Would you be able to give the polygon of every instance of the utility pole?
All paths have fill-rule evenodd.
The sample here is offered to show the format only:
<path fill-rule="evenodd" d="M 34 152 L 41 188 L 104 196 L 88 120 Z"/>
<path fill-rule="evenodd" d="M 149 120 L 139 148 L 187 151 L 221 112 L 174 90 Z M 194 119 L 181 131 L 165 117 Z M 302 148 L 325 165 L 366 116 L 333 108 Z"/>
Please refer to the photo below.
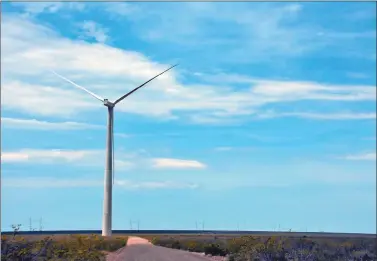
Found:
<path fill-rule="evenodd" d="M 43 229 L 43 223 L 42 218 L 40 218 L 39 223 L 39 231 L 42 231 Z"/>
<path fill-rule="evenodd" d="M 130 224 L 130 230 L 133 230 L 133 226 L 135 222 L 136 223 L 137 229 L 138 232 L 140 228 L 140 220 L 135 221 L 134 222 L 131 218 L 129 222 Z"/>
<path fill-rule="evenodd" d="M 202 222 L 202 232 L 204 232 L 204 224 L 205 224 L 203 220 Z"/>
<path fill-rule="evenodd" d="M 33 230 L 32 225 L 32 219 L 30 216 L 29 221 L 29 228 L 31 232 Z"/>
<path fill-rule="evenodd" d="M 198 225 L 202 224 L 201 225 L 202 229 L 202 233 L 204 230 L 204 223 L 205 225 L 204 221 L 198 222 L 197 221 L 195 222 L 196 230 L 198 230 Z"/>

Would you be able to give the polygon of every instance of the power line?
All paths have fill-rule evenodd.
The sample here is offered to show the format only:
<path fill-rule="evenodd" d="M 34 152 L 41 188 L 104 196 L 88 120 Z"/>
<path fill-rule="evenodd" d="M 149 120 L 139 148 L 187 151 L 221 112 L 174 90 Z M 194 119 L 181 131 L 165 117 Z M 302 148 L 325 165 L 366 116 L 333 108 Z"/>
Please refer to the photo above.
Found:
<path fill-rule="evenodd" d="M 29 230 L 32 231 L 36 231 L 37 229 L 33 227 L 33 221 L 36 222 L 40 223 L 39 224 L 39 231 L 42 231 L 44 227 L 43 224 L 43 220 L 44 219 L 40 218 L 37 220 L 33 220 L 31 216 L 29 219 Z"/>

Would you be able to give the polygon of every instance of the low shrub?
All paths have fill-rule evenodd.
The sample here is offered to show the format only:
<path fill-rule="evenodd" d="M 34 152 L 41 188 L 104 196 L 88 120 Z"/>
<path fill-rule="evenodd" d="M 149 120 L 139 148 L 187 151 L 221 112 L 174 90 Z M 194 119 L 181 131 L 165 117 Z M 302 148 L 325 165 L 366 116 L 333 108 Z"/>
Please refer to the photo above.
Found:
<path fill-rule="evenodd" d="M 228 254 L 226 249 L 225 249 L 218 244 L 212 244 L 214 243 L 207 245 L 204 248 L 204 252 L 206 255 L 219 256 L 224 256 Z"/>
<path fill-rule="evenodd" d="M 170 238 L 155 237 L 152 243 L 156 245 L 185 250 L 193 252 L 203 252 L 208 255 L 217 256 L 228 256 L 228 261 L 302 261 L 300 260 L 314 261 L 377 261 L 375 246 L 377 239 L 338 238 L 278 237 L 246 236 L 224 239 L 199 237 L 195 239 L 189 239 L 169 237 Z"/>
<path fill-rule="evenodd" d="M 27 240 L 19 236 L 15 236 L 11 238 L 7 238 L 6 236 L 2 236 L 1 241 L 1 260 L 13 261 L 20 260 L 26 261 L 33 260 L 60 260 L 85 261 L 89 260 L 94 261 L 100 261 L 105 260 L 105 252 L 113 252 L 126 245 L 127 241 L 127 237 L 116 237 L 106 238 L 96 235 L 85 236 L 81 235 L 68 235 L 70 236 L 58 237 L 46 237 L 41 240 Z"/>

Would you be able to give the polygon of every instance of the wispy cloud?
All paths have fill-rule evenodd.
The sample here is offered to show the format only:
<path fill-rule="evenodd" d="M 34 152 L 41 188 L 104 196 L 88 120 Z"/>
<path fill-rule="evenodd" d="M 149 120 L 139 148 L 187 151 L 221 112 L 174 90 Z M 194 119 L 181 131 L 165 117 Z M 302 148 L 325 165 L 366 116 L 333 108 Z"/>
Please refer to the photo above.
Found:
<path fill-rule="evenodd" d="M 118 17 L 133 22 L 135 28 L 141 38 L 147 41 L 169 43 L 175 46 L 183 46 L 195 52 L 200 52 L 205 55 L 214 53 L 203 47 L 210 47 L 217 51 L 221 50 L 223 54 L 217 61 L 226 61 L 251 63 L 265 61 L 270 61 L 274 57 L 287 58 L 315 53 L 317 55 L 324 55 L 324 53 L 318 54 L 318 50 L 327 47 L 332 55 L 352 55 L 349 46 L 355 46 L 355 39 L 375 38 L 375 31 L 333 31 L 319 21 L 315 24 L 303 22 L 306 16 L 311 14 L 307 5 L 300 3 L 254 3 L 196 2 L 179 3 L 132 3 L 124 7 L 119 4 L 119 10 L 126 10 L 126 13 L 116 11 L 117 3 L 111 3 L 111 8 L 107 10 L 111 16 L 118 15 Z M 355 53 L 367 54 L 367 50 L 359 50 Z M 375 14 L 367 18 L 375 19 Z M 338 43 L 342 39 L 342 44 Z M 133 8 L 132 12 L 128 11 Z"/>
<path fill-rule="evenodd" d="M 128 51 L 101 44 L 93 44 L 64 38 L 49 28 L 33 22 L 32 20 L 7 15 L 2 18 L 2 60 L 3 64 L 2 77 L 3 107 L 10 110 L 34 115 L 70 117 L 83 112 L 100 110 L 101 106 L 89 96 L 50 74 L 46 73 L 49 69 L 53 69 L 87 87 L 100 95 L 113 99 L 122 95 L 127 88 L 131 88 L 169 67 L 151 60 L 140 53 Z M 342 85 L 332 85 L 313 82 L 285 81 L 258 79 L 245 75 L 213 75 L 218 82 L 210 81 L 208 75 L 202 74 L 195 84 L 182 84 L 178 73 L 173 71 L 160 77 L 144 90 L 127 101 L 118 105 L 117 110 L 122 113 L 130 113 L 173 120 L 183 119 L 202 124 L 232 124 L 257 117 L 261 108 L 276 104 L 306 100 L 333 102 L 372 102 L 376 100 L 376 86 Z M 352 112 L 345 117 L 336 111 L 327 114 L 339 116 L 334 118 L 358 119 L 374 118 L 371 113 L 366 112 L 362 115 L 350 116 Z M 302 116 L 318 118 L 318 112 L 304 113 L 300 112 L 289 116 Z M 241 82 L 246 83 L 246 88 L 236 89 L 234 86 Z M 21 32 L 15 36 L 14 31 Z M 22 34 L 22 41 L 18 38 Z"/>
<path fill-rule="evenodd" d="M 86 97 L 72 89 L 60 89 L 45 85 L 31 84 L 26 82 L 12 81 L 6 81 L 6 79 L 2 90 L 4 98 L 1 105 L 12 110 L 19 111 L 32 115 L 52 116 L 51 115 L 64 117 L 68 117 L 77 114 L 78 111 L 88 111 L 97 108 L 96 103 L 90 100 Z"/>
<path fill-rule="evenodd" d="M 16 151 L 6 151 L 1 153 L 1 160 L 2 164 L 6 163 L 29 164 L 71 164 L 85 166 L 99 165 L 103 165 L 103 160 L 105 155 L 103 150 L 80 150 L 40 149 L 23 149 Z M 134 166 L 134 162 L 130 160 L 135 156 L 117 152 L 115 156 L 114 163 L 118 170 L 126 169 L 130 168 Z"/>
<path fill-rule="evenodd" d="M 199 187 L 197 184 L 192 183 L 188 183 L 171 181 L 156 181 L 142 182 L 122 181 L 117 181 L 116 184 L 117 185 L 123 188 L 136 189 L 195 189 Z"/>
<path fill-rule="evenodd" d="M 207 168 L 205 164 L 195 160 L 187 160 L 168 158 L 156 158 L 151 161 L 153 161 L 153 165 L 152 166 L 159 169 L 163 168 L 170 169 L 202 169 Z"/>
<path fill-rule="evenodd" d="M 28 154 L 24 153 L 16 152 L 4 152 L 2 153 L 1 154 L 1 162 L 2 164 L 10 162 L 25 162 L 29 160 L 29 158 Z"/>
<path fill-rule="evenodd" d="M 271 112 L 266 112 L 258 114 L 258 117 L 263 118 L 285 117 L 291 117 L 304 118 L 318 120 L 371 120 L 376 119 L 376 113 L 320 113 L 302 112 L 298 112 L 282 113 L 284 112 L 277 113 L 270 111 Z"/>
<path fill-rule="evenodd" d="M 54 2 L 56 1 L 48 2 L 32 2 L 26 1 L 24 2 L 12 2 L 12 5 L 22 8 L 26 14 L 31 15 L 37 15 L 43 13 L 55 13 L 62 9 L 76 10 L 80 11 L 84 9 L 84 3 L 72 2 Z"/>
<path fill-rule="evenodd" d="M 124 138 L 128 138 L 132 136 L 132 135 L 127 134 L 123 133 L 115 133 L 113 134 L 117 137 Z"/>
<path fill-rule="evenodd" d="M 3 151 L 1 155 L 1 161 L 3 165 L 7 163 L 28 164 L 71 164 L 83 166 L 92 166 L 103 165 L 105 157 L 104 150 L 71 150 L 49 149 L 22 149 L 17 151 Z M 168 158 L 150 158 L 144 150 L 133 153 L 125 153 L 122 151 L 115 151 L 114 167 L 119 170 L 139 167 L 161 169 L 203 169 L 207 167 L 205 164 L 196 160 L 191 160 Z"/>
<path fill-rule="evenodd" d="M 376 161 L 376 154 L 375 152 L 371 152 L 369 153 L 357 154 L 351 155 L 347 155 L 343 157 L 340 158 L 348 160 L 363 161 Z"/>
<path fill-rule="evenodd" d="M 365 73 L 359 72 L 348 72 L 346 75 L 351 78 L 358 79 L 367 79 L 371 77 L 372 76 Z"/>
<path fill-rule="evenodd" d="M 256 148 L 245 146 L 237 146 L 239 147 L 232 146 L 234 147 L 228 146 L 225 146 L 221 147 L 216 147 L 215 146 L 214 151 L 218 152 L 222 152 L 237 151 L 237 152 L 244 151 L 250 151 L 255 149 Z"/>
<path fill-rule="evenodd" d="M 231 147 L 217 147 L 213 150 L 217 151 L 221 151 L 219 152 L 224 151 L 229 151 L 235 148 Z"/>
<path fill-rule="evenodd" d="M 57 122 L 43 121 L 35 119 L 24 119 L 14 118 L 2 117 L 1 120 L 2 126 L 6 128 L 20 129 L 41 130 L 72 130 L 95 129 L 100 129 L 105 127 L 103 126 L 84 123 L 66 121 L 68 122 Z"/>
<path fill-rule="evenodd" d="M 92 157 L 97 155 L 102 152 L 98 150 L 54 150 L 32 149 L 23 149 L 16 152 L 3 152 L 1 156 L 2 162 L 33 162 L 52 163 L 59 160 L 67 162 L 72 162 L 83 161 L 85 158 Z"/>
<path fill-rule="evenodd" d="M 346 86 L 327 85 L 311 82 L 273 81 L 268 81 L 262 80 L 257 82 L 258 84 L 252 89 L 253 93 L 276 100 L 278 98 L 286 101 L 299 100 L 322 100 L 345 101 L 349 101 L 376 100 L 376 89 L 371 86 Z"/>
<path fill-rule="evenodd" d="M 99 24 L 93 21 L 85 21 L 80 25 L 81 31 L 81 37 L 86 38 L 93 39 L 100 43 L 104 43 L 108 41 L 109 41 L 108 30 Z"/>
<path fill-rule="evenodd" d="M 30 188 L 34 189 L 49 188 L 68 188 L 99 187 L 103 186 L 103 181 L 99 180 L 83 179 L 69 179 L 49 178 L 29 177 L 27 178 L 6 178 L 2 179 L 2 186 L 6 187 L 17 188 Z M 186 183 L 170 181 L 143 181 L 119 180 L 115 180 L 115 189 L 119 188 L 120 189 L 135 190 L 142 189 L 140 190 L 163 189 L 194 189 L 198 188 L 198 185 L 191 183 Z"/>
<path fill-rule="evenodd" d="M 193 123 L 197 124 L 210 125 L 216 126 L 217 125 L 234 125 L 240 123 L 241 120 L 234 117 L 233 118 L 225 116 L 220 116 L 215 113 L 211 112 L 207 113 L 205 112 L 203 113 L 196 113 L 189 116 L 189 120 Z"/>
<path fill-rule="evenodd" d="M 112 2 L 108 2 L 104 4 L 107 5 L 103 8 L 114 18 L 125 17 L 130 15 L 135 12 L 139 10 L 139 8 L 135 5 L 131 3 L 123 2 L 116 2 L 118 3 Z"/>

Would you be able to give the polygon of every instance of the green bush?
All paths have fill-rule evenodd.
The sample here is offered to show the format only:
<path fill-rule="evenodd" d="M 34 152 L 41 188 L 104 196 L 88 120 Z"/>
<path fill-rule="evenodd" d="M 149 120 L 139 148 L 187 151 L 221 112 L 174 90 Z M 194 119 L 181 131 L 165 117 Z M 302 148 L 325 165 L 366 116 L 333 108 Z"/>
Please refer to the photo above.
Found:
<path fill-rule="evenodd" d="M 206 255 L 219 256 L 225 256 L 227 253 L 228 252 L 219 245 L 220 244 L 215 244 L 211 243 L 211 244 L 205 246 L 204 248 L 204 252 Z"/>

